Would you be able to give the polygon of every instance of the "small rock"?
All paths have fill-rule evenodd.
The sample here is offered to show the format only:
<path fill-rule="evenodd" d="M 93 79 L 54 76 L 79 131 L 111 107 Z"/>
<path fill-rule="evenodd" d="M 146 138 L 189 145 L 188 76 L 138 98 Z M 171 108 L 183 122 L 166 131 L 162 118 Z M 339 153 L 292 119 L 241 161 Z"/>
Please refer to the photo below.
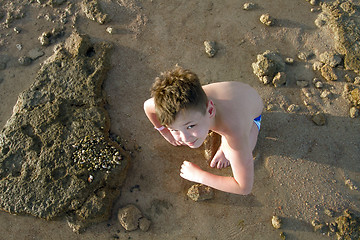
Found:
<path fill-rule="evenodd" d="M 286 240 L 286 236 L 284 232 L 280 232 L 280 237 L 282 240 Z"/>
<path fill-rule="evenodd" d="M 139 219 L 139 227 L 142 231 L 146 232 L 150 228 L 151 222 L 151 221 L 144 217 L 143 217 Z"/>
<path fill-rule="evenodd" d="M 319 0 L 310 0 L 309 3 L 314 6 L 320 5 L 319 4 Z"/>
<path fill-rule="evenodd" d="M 270 15 L 269 13 L 265 13 L 267 14 L 262 14 L 260 17 L 260 22 L 264 24 L 264 25 L 271 26 L 274 24 L 274 20 Z"/>
<path fill-rule="evenodd" d="M 314 78 L 313 81 L 314 86 L 318 89 L 319 89 L 323 88 L 323 84 L 321 80 L 318 78 Z"/>
<path fill-rule="evenodd" d="M 39 48 L 35 48 L 33 49 L 28 52 L 28 56 L 33 60 L 35 60 L 44 55 L 45 53 L 41 50 Z"/>
<path fill-rule="evenodd" d="M 251 3 L 246 3 L 243 5 L 243 9 L 246 10 L 252 10 L 257 6 L 255 4 L 250 2 Z"/>
<path fill-rule="evenodd" d="M 359 85 L 360 85 L 360 76 L 356 76 L 358 77 L 355 77 L 354 82 L 354 84 Z"/>
<path fill-rule="evenodd" d="M 49 33 L 43 32 L 41 36 L 38 38 L 42 46 L 48 46 L 50 44 L 50 40 L 48 34 Z"/>
<path fill-rule="evenodd" d="M 285 72 L 278 72 L 273 79 L 272 82 L 276 88 L 277 87 L 287 84 L 286 83 L 286 76 Z"/>
<path fill-rule="evenodd" d="M 281 219 L 277 216 L 273 216 L 271 221 L 274 228 L 276 229 L 280 229 L 282 224 L 282 223 Z"/>
<path fill-rule="evenodd" d="M 307 87 L 309 84 L 309 82 L 305 80 L 297 80 L 296 84 L 298 85 L 296 86 L 303 87 Z"/>
<path fill-rule="evenodd" d="M 322 67 L 324 64 L 323 63 L 319 61 L 315 61 L 312 66 L 314 71 L 320 71 Z"/>
<path fill-rule="evenodd" d="M 354 79 L 349 75 L 351 74 L 345 74 L 345 76 L 344 77 L 346 82 L 350 82 L 350 83 L 354 82 Z"/>
<path fill-rule="evenodd" d="M 288 112 L 291 113 L 295 113 L 299 111 L 300 110 L 300 106 L 295 104 L 291 104 L 288 108 Z"/>
<path fill-rule="evenodd" d="M 267 76 L 263 76 L 258 79 L 262 80 L 260 81 L 264 83 L 262 84 L 266 84 L 264 85 L 271 83 L 272 81 L 271 77 Z"/>
<path fill-rule="evenodd" d="M 316 113 L 312 116 L 312 120 L 316 125 L 321 126 L 325 125 L 326 121 L 326 119 L 325 114 L 319 112 L 317 113 Z"/>
<path fill-rule="evenodd" d="M 209 57 L 213 57 L 216 53 L 217 52 L 216 47 L 216 42 L 214 41 L 204 41 L 205 51 L 208 55 Z"/>
<path fill-rule="evenodd" d="M 111 27 L 107 27 L 106 30 L 109 34 L 112 34 L 113 32 L 113 28 Z"/>
<path fill-rule="evenodd" d="M 338 78 L 334 70 L 330 65 L 326 64 L 321 68 L 321 74 L 326 80 L 331 81 L 336 81 Z"/>
<path fill-rule="evenodd" d="M 305 52 L 301 52 L 298 54 L 298 58 L 303 61 L 307 61 L 314 55 L 313 53 L 308 51 L 303 51 Z"/>
<path fill-rule="evenodd" d="M 187 194 L 188 197 L 194 201 L 200 201 L 212 199 L 214 197 L 214 193 L 212 188 L 204 185 L 202 184 L 196 184 L 192 186 L 191 186 L 188 191 Z"/>
<path fill-rule="evenodd" d="M 26 56 L 23 56 L 19 58 L 18 61 L 21 65 L 26 66 L 30 65 L 32 61 L 32 59 Z"/>
<path fill-rule="evenodd" d="M 22 45 L 20 44 L 16 44 L 16 47 L 19 51 L 22 50 Z"/>
<path fill-rule="evenodd" d="M 276 106 L 273 104 L 269 104 L 266 106 L 266 110 L 268 111 L 272 111 L 276 110 Z"/>
<path fill-rule="evenodd" d="M 320 224 L 320 221 L 316 219 L 314 219 L 314 221 L 313 219 L 311 223 L 312 225 L 314 227 Z"/>
<path fill-rule="evenodd" d="M 118 215 L 118 219 L 121 225 L 128 231 L 132 231 L 137 229 L 139 225 L 139 220 L 142 216 L 142 214 L 140 210 L 135 206 L 130 204 L 130 205 L 127 206 L 119 210 Z"/>
<path fill-rule="evenodd" d="M 320 61 L 324 63 L 324 64 L 328 64 L 331 67 L 335 67 L 341 63 L 342 62 L 342 58 L 338 55 L 331 52 L 325 52 L 321 54 L 320 55 Z"/>
<path fill-rule="evenodd" d="M 345 181 L 345 185 L 347 185 L 348 186 L 350 190 L 358 190 L 358 188 L 353 182 L 351 179 L 346 179 Z"/>
<path fill-rule="evenodd" d="M 337 232 L 337 223 L 335 222 L 330 222 L 328 226 L 331 233 L 332 231 L 333 233 Z"/>
<path fill-rule="evenodd" d="M 349 114 L 351 118 L 355 118 L 359 116 L 359 109 L 354 106 L 350 108 L 349 113 Z"/>
<path fill-rule="evenodd" d="M 326 90 L 322 91 L 322 93 L 320 95 L 321 98 L 330 98 L 332 94 L 329 90 Z"/>
<path fill-rule="evenodd" d="M 19 34 L 21 31 L 18 27 L 14 27 L 14 29 L 13 29 L 15 33 Z"/>
<path fill-rule="evenodd" d="M 327 216 L 332 217 L 334 217 L 335 212 L 333 210 L 329 209 L 325 209 L 324 212 Z"/>
<path fill-rule="evenodd" d="M 294 64 L 294 59 L 292 58 L 286 58 L 285 61 L 286 64 L 290 65 Z"/>

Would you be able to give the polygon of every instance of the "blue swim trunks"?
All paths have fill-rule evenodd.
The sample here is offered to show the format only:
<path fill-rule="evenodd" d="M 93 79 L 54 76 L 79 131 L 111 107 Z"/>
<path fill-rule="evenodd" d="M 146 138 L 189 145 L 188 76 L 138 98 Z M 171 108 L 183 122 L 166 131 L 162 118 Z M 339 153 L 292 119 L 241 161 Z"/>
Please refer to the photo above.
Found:
<path fill-rule="evenodd" d="M 253 120 L 256 125 L 257 125 L 258 129 L 259 130 L 260 130 L 261 122 L 261 114 L 260 116 L 256 118 Z"/>

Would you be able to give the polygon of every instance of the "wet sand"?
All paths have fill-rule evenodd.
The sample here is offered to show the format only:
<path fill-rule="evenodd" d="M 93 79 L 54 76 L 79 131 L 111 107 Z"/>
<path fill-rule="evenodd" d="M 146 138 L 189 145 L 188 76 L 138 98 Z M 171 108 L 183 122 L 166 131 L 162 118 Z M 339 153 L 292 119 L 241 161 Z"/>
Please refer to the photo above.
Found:
<path fill-rule="evenodd" d="M 64 219 L 46 221 L 29 216 L 13 216 L 0 211 L 0 231 L 3 239 L 110 239 L 116 237 L 124 239 L 280 239 L 280 231 L 284 232 L 288 239 L 330 239 L 314 232 L 310 222 L 315 218 L 326 220 L 325 209 L 332 209 L 339 212 L 346 208 L 360 211 L 360 193 L 345 186 L 345 179 L 351 179 L 355 184 L 360 185 L 359 144 L 360 127 L 359 118 L 351 119 L 348 115 L 348 103 L 341 96 L 344 80 L 328 83 L 328 87 L 335 93 L 335 98 L 321 105 L 327 117 L 326 126 L 317 126 L 312 122 L 304 104 L 302 90 L 296 84 L 296 80 L 311 80 L 316 74 L 311 68 L 311 64 L 298 60 L 296 56 L 299 52 L 311 49 L 316 55 L 334 48 L 331 37 L 320 31 L 314 24 L 317 14 L 309 10 L 314 7 L 304 0 L 289 1 L 277 0 L 269 2 L 255 1 L 257 8 L 250 11 L 242 10 L 245 1 L 193 1 L 189 2 L 156 0 L 143 2 L 101 0 L 105 12 L 113 20 L 104 26 L 89 20 L 80 12 L 75 25 L 79 32 L 88 34 L 93 39 L 111 41 L 114 45 L 112 60 L 113 67 L 104 85 L 108 98 L 108 109 L 111 119 L 111 132 L 121 136 L 127 149 L 133 151 L 133 159 L 121 195 L 115 204 L 112 217 L 107 221 L 93 226 L 81 235 L 73 233 Z M 143 103 L 149 96 L 148 90 L 158 73 L 173 67 L 177 63 L 196 72 L 204 84 L 221 81 L 240 81 L 249 84 L 259 92 L 266 105 L 271 103 L 277 106 L 277 110 L 264 112 L 258 143 L 254 153 L 258 156 L 255 163 L 255 183 L 252 193 L 246 197 L 216 191 L 213 201 L 193 202 L 186 197 L 187 189 L 193 184 L 179 177 L 180 166 L 183 160 L 193 161 L 202 168 L 223 175 L 231 175 L 231 169 L 215 170 L 208 166 L 200 150 L 171 146 L 154 130 L 143 112 Z M 14 21 L 9 28 L 0 30 L 2 40 L 1 54 L 12 58 L 5 70 L 0 71 L 3 80 L 0 84 L 0 127 L 10 116 L 18 95 L 33 82 L 41 62 L 51 55 L 53 46 L 43 48 L 45 55 L 28 66 L 18 66 L 17 59 L 35 47 L 41 47 L 38 38 L 42 32 L 51 30 L 56 24 L 43 18 L 37 19 L 37 15 L 54 12 L 50 7 L 40 8 L 27 6 L 25 17 Z M 291 57 L 296 60 L 295 64 L 287 67 L 288 85 L 280 88 L 263 85 L 252 72 L 251 63 L 256 61 L 256 56 L 266 50 L 278 51 L 283 57 Z M 118 209 L 130 203 L 137 205 L 152 222 L 149 232 L 127 232 L 120 226 L 116 216 Z M 216 41 L 219 49 L 214 58 L 209 58 L 204 51 L 203 40 Z M 268 27 L 260 23 L 259 16 L 268 11 L 277 21 L 276 26 Z M 271 219 L 274 213 L 283 219 L 282 229 L 276 231 L 271 224 Z M 281 108 L 293 103 L 302 108 L 298 113 L 289 113 Z M 72 31 L 71 24 L 66 24 L 66 35 Z M 105 31 L 110 25 L 115 32 L 111 35 Z M 14 33 L 13 27 L 23 29 L 19 34 Z M 22 44 L 22 50 L 16 49 L 16 44 Z"/>

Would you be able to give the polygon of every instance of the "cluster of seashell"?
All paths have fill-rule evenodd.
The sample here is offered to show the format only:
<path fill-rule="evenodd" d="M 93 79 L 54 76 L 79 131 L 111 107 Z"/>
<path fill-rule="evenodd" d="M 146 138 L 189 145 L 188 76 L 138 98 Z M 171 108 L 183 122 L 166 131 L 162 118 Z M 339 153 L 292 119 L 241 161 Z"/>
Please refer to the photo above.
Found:
<path fill-rule="evenodd" d="M 80 168 L 85 168 L 89 171 L 96 171 L 100 170 L 110 172 L 110 170 L 121 164 L 122 157 L 119 151 L 115 147 L 110 145 L 103 137 L 94 136 L 90 137 L 91 136 L 86 136 L 79 144 L 75 144 L 72 146 L 76 149 L 73 154 L 73 160 L 76 165 Z"/>

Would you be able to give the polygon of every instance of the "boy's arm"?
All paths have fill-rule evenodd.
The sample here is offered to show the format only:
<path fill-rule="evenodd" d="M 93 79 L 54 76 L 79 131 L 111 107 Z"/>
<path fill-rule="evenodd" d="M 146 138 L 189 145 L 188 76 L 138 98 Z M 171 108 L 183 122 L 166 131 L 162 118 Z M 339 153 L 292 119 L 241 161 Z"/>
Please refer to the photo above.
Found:
<path fill-rule="evenodd" d="M 228 152 L 227 157 L 230 161 L 234 177 L 227 177 L 215 175 L 205 171 L 201 170 L 197 165 L 185 160 L 182 166 L 180 175 L 184 178 L 191 181 L 198 182 L 216 189 L 227 192 L 232 193 L 245 195 L 250 194 L 253 186 L 254 170 L 252 154 L 250 150 L 246 150 L 247 146 L 242 146 L 242 149 L 236 150 L 231 148 Z"/>
<path fill-rule="evenodd" d="M 154 126 L 157 129 L 162 129 L 157 131 L 170 143 L 175 146 L 181 145 L 180 143 L 176 141 L 170 132 L 166 127 L 162 128 L 163 127 L 157 117 L 155 111 L 155 106 L 153 98 L 150 98 L 144 102 L 144 110 L 146 115 L 150 121 Z"/>

